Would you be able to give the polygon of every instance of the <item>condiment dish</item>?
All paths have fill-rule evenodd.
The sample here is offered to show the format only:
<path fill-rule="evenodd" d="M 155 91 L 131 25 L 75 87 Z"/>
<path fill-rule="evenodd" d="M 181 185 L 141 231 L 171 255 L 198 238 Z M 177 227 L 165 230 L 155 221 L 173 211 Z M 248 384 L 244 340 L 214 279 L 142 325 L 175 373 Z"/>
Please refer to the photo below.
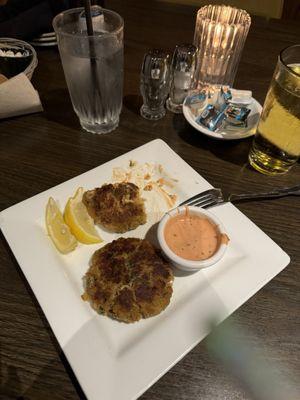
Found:
<path fill-rule="evenodd" d="M 181 270 L 188 272 L 198 271 L 199 270 L 213 265 L 219 261 L 223 257 L 228 245 L 229 240 L 224 227 L 217 217 L 216 217 L 210 212 L 199 207 L 189 206 L 181 206 L 166 213 L 161 220 L 158 226 L 157 234 L 159 243 L 164 256 L 176 267 Z M 179 215 L 198 216 L 208 220 L 216 229 L 218 236 L 218 246 L 214 253 L 208 258 L 196 260 L 184 258 L 178 255 L 171 249 L 166 240 L 166 227 L 169 221 Z"/>

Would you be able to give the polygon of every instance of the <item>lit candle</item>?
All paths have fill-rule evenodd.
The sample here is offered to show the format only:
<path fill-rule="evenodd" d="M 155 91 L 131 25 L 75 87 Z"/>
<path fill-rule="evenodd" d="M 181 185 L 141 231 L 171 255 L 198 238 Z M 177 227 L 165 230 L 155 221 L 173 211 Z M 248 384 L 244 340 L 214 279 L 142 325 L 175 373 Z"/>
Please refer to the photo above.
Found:
<path fill-rule="evenodd" d="M 252 20 L 246 11 L 237 9 L 229 6 L 214 6 L 210 5 L 202 7 L 198 12 L 197 15 L 194 39 L 194 43 L 198 50 L 198 55 L 196 71 L 194 79 L 194 87 L 202 87 L 206 85 L 227 86 L 232 86 L 243 46 Z"/>

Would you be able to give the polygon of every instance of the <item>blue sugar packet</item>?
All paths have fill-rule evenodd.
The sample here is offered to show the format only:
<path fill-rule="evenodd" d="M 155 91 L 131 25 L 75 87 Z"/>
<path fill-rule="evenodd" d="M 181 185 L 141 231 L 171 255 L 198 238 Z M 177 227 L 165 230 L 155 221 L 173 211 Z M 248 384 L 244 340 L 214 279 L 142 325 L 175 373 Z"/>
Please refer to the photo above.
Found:
<path fill-rule="evenodd" d="M 232 104 L 231 104 L 226 108 L 225 112 L 226 116 L 226 124 L 241 127 L 247 127 L 247 118 L 251 111 L 252 110 L 246 107 L 237 106 Z"/>
<path fill-rule="evenodd" d="M 195 94 L 191 96 L 187 97 L 186 101 L 186 105 L 189 106 L 200 103 L 204 102 L 206 100 L 207 96 L 205 92 L 202 92 Z"/>
<path fill-rule="evenodd" d="M 214 105 L 210 104 L 208 104 L 203 111 L 200 116 L 196 119 L 196 123 L 201 124 L 209 129 L 209 130 L 214 131 L 221 125 L 226 116 L 224 111 L 221 112 L 216 109 Z"/>
<path fill-rule="evenodd" d="M 226 103 L 230 100 L 232 99 L 232 94 L 229 88 L 225 88 L 221 87 L 220 94 L 221 92 L 221 95 L 224 99 Z"/>
<path fill-rule="evenodd" d="M 231 91 L 228 89 L 221 87 L 217 95 L 217 100 L 216 98 L 215 106 L 218 111 L 222 112 L 226 109 L 228 105 L 228 101 L 232 98 Z"/>

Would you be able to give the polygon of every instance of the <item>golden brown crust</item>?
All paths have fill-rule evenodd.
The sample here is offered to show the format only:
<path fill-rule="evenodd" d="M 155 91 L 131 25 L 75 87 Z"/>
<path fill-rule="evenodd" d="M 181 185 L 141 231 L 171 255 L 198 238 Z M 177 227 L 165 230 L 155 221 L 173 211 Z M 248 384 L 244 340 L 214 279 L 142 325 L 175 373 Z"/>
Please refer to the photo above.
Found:
<path fill-rule="evenodd" d="M 170 301 L 172 294 L 173 273 L 171 267 L 161 256 L 158 250 L 153 247 L 148 241 L 134 238 L 119 238 L 96 251 L 92 257 L 91 265 L 85 276 L 85 292 L 83 296 L 84 299 L 90 301 L 92 307 L 98 312 L 124 322 L 132 322 L 145 318 L 156 315 L 166 308 Z"/>
<path fill-rule="evenodd" d="M 98 188 L 85 192 L 83 196 L 83 203 L 85 204 L 90 215 L 93 218 L 95 223 L 101 225 L 108 230 L 113 232 L 122 233 L 134 229 L 140 225 L 146 223 L 146 216 L 143 199 L 139 196 L 139 189 L 134 183 L 117 183 L 113 184 L 106 184 Z"/>

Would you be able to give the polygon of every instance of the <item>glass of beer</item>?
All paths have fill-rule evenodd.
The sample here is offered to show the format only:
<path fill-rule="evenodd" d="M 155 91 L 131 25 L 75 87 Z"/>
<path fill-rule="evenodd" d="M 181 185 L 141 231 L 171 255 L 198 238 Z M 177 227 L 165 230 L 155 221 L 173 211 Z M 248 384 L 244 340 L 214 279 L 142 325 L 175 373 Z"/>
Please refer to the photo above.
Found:
<path fill-rule="evenodd" d="M 300 45 L 294 45 L 281 51 L 268 93 L 267 94 L 255 137 L 249 155 L 249 161 L 252 167 L 261 172 L 270 175 L 285 174 L 296 163 L 300 155 Z"/>

